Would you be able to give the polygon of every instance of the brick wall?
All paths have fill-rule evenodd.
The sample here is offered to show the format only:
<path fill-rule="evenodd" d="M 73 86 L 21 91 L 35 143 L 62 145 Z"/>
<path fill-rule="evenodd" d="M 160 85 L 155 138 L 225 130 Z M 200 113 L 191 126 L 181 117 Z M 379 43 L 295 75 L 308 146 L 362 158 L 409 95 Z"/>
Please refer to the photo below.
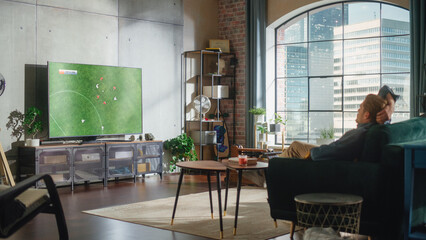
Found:
<path fill-rule="evenodd" d="M 236 98 L 235 105 L 235 116 L 231 115 L 225 119 L 229 130 L 230 143 L 234 142 L 237 144 L 246 145 L 245 137 L 246 133 L 245 118 L 246 98 L 245 94 L 246 90 L 246 39 L 247 35 L 246 22 L 246 0 L 218 0 L 218 17 L 219 39 L 230 39 L 230 51 L 235 53 L 238 62 L 235 70 L 236 74 L 235 89 Z M 233 104 L 229 101 L 221 101 L 221 111 L 231 113 L 233 112 Z M 235 136 L 232 136 L 233 131 L 232 127 L 235 119 Z"/>

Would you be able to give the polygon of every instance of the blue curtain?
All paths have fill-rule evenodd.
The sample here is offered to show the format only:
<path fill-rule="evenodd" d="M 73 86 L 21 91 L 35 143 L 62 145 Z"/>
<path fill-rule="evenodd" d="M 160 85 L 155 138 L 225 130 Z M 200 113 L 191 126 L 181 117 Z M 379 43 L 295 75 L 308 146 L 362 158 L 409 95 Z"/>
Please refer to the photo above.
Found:
<path fill-rule="evenodd" d="M 247 74 L 246 105 L 246 139 L 247 147 L 254 147 L 254 116 L 247 112 L 250 108 L 257 107 L 266 107 L 266 92 L 265 75 L 266 68 L 265 63 L 266 53 L 266 34 L 266 1 L 262 0 L 247 0 L 247 17 L 248 51 L 248 62 L 246 70 Z"/>
<path fill-rule="evenodd" d="M 426 57 L 426 47 L 425 49 L 426 42 L 425 33 L 426 25 L 426 1 L 422 0 L 410 0 L 410 19 L 411 41 L 411 90 L 410 94 L 411 98 L 410 102 L 411 106 L 410 113 L 411 113 L 411 117 L 415 116 L 419 116 L 420 112 L 423 112 L 422 105 L 425 99 L 419 96 L 424 96 L 426 93 L 426 83 L 425 85 L 426 77 Z"/>

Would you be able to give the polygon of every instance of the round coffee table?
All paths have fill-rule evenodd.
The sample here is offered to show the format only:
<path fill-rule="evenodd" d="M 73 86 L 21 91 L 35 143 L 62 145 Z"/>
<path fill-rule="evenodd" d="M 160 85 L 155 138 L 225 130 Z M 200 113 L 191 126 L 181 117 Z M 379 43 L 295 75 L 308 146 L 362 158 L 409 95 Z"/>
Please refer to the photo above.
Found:
<path fill-rule="evenodd" d="M 363 200 L 363 198 L 357 195 L 334 193 L 312 193 L 310 194 L 303 194 L 295 196 L 298 225 L 305 228 L 314 227 L 331 227 L 338 231 L 358 234 L 359 232 L 361 208 Z"/>
<path fill-rule="evenodd" d="M 227 170 L 225 166 L 219 162 L 210 160 L 202 160 L 198 161 L 179 162 L 175 164 L 182 169 L 179 178 L 178 186 L 172 216 L 171 225 L 173 225 L 180 189 L 182 183 L 184 171 L 188 169 L 197 170 L 207 171 L 207 177 L 209 189 L 210 204 L 211 212 L 211 216 L 213 220 L 213 208 L 211 191 L 210 176 L 210 172 L 216 172 L 217 180 L 218 203 L 220 222 L 220 239 L 224 238 L 223 237 L 223 229 L 222 216 L 221 193 L 221 180 L 220 173 Z"/>
<path fill-rule="evenodd" d="M 239 203 L 241 187 L 242 177 L 242 173 L 243 171 L 252 170 L 264 170 L 265 174 L 265 179 L 267 173 L 268 163 L 262 162 L 257 161 L 257 164 L 255 165 L 240 166 L 238 163 L 235 163 L 228 160 L 223 160 L 222 163 L 226 168 L 226 185 L 225 200 L 224 213 L 226 216 L 227 203 L 228 193 L 229 179 L 229 175 L 230 169 L 236 170 L 238 173 L 237 194 L 236 208 L 234 226 L 233 234 L 236 235 L 237 223 L 238 215 Z"/>

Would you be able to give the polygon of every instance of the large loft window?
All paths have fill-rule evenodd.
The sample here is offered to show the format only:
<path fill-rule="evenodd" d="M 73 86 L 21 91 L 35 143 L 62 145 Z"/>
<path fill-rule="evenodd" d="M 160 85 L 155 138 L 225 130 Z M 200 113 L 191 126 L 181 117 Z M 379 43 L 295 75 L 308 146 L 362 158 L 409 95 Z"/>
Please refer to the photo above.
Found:
<path fill-rule="evenodd" d="M 276 47 L 276 62 L 275 75 L 276 91 L 275 112 L 287 119 L 285 130 L 285 145 L 297 140 L 313 143 L 320 135 L 320 130 L 333 128 L 337 138 L 345 132 L 356 127 L 355 117 L 360 104 L 368 93 L 377 94 L 381 86 L 388 85 L 401 97 L 397 102 L 395 112 L 392 118 L 392 122 L 398 122 L 409 118 L 410 88 L 409 82 L 410 76 L 410 61 L 409 12 L 402 8 L 392 5 L 376 2 L 345 2 L 325 6 L 305 12 L 292 19 L 275 29 Z M 281 144 L 281 136 L 277 136 L 275 144 Z"/>

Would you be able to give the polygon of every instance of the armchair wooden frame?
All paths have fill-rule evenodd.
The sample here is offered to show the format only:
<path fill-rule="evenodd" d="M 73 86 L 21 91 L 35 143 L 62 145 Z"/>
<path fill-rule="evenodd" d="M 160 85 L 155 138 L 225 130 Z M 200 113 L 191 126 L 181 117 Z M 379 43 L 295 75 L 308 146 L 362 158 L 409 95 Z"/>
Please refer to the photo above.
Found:
<path fill-rule="evenodd" d="M 252 148 L 244 148 L 240 145 L 233 145 L 231 148 L 231 157 L 238 157 L 238 155 L 243 154 L 249 155 L 249 157 L 256 156 L 254 157 L 259 157 L 267 151 L 266 149 Z"/>
<path fill-rule="evenodd" d="M 1 176 L 5 176 L 5 179 L 6 183 L 13 187 L 15 184 L 14 179 L 12 174 L 8 163 L 3 149 L 1 143 L 0 144 L 0 158 L 1 162 L 0 171 Z"/>

